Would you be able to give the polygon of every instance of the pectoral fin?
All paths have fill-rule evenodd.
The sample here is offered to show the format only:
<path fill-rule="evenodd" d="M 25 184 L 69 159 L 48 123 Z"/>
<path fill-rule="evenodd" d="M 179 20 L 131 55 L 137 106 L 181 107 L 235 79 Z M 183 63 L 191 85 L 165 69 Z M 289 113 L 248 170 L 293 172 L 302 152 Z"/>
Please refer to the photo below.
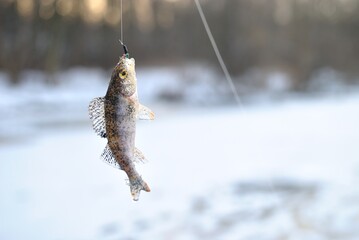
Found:
<path fill-rule="evenodd" d="M 106 132 L 105 115 L 105 109 L 104 105 L 105 99 L 104 97 L 97 97 L 99 98 L 95 98 L 90 102 L 89 107 L 89 114 L 90 118 L 92 121 L 93 128 L 97 135 L 102 136 L 100 137 L 106 138 L 107 136 Z"/>
<path fill-rule="evenodd" d="M 147 107 L 143 105 L 140 104 L 138 112 L 137 117 L 139 120 L 153 120 L 155 119 L 155 115 L 154 112 Z"/>

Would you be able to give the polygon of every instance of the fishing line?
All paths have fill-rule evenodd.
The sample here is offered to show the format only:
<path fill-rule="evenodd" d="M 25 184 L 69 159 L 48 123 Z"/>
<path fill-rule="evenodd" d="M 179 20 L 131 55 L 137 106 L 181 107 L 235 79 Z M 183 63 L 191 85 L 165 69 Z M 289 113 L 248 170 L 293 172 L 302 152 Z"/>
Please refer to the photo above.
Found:
<path fill-rule="evenodd" d="M 121 7 L 120 14 L 120 30 L 121 34 L 120 32 L 120 37 L 119 41 L 121 44 L 123 48 L 124 52 L 124 56 L 127 58 L 131 57 L 129 55 L 129 54 L 127 46 L 124 44 L 123 35 L 123 1 L 121 0 L 120 3 L 120 9 Z"/>
<path fill-rule="evenodd" d="M 236 101 L 241 108 L 243 108 L 243 104 L 240 97 L 238 92 L 235 86 L 232 78 L 226 66 L 218 48 L 215 40 L 213 36 L 210 28 L 207 21 L 202 9 L 201 4 L 200 6 L 199 0 L 194 0 L 204 26 L 207 33 L 209 39 L 212 45 L 214 51 L 221 67 L 224 73 L 226 79 L 232 91 Z"/>
<path fill-rule="evenodd" d="M 221 67 L 224 73 L 226 79 L 232 91 L 236 101 L 240 107 L 244 110 L 244 107 L 238 92 L 235 86 L 232 78 L 229 72 L 218 48 L 216 42 L 214 38 L 203 11 L 200 3 L 199 0 L 194 0 L 195 3 L 205 29 L 214 51 Z M 280 205 L 280 198 L 278 192 L 279 192 L 276 188 L 271 180 L 266 181 L 266 182 L 269 188 L 276 196 L 277 200 L 276 199 L 277 205 Z"/>
<path fill-rule="evenodd" d="M 121 0 L 120 3 L 120 10 L 121 8 L 120 13 L 120 37 L 121 39 L 120 40 L 122 44 L 124 42 L 123 35 L 123 0 Z"/>

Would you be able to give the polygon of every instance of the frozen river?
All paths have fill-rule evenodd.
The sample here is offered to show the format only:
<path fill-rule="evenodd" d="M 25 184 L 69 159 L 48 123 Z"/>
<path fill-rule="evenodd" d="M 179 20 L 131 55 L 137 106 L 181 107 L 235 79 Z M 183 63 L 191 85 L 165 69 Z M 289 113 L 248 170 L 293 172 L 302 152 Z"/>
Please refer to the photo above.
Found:
<path fill-rule="evenodd" d="M 98 239 L 208 239 L 278 240 L 282 239 L 297 240 L 326 240 L 330 239 L 359 240 L 359 94 L 353 94 L 341 97 L 306 100 L 292 100 L 282 104 L 254 105 L 243 110 L 233 107 L 200 108 L 171 105 L 147 104 L 157 113 L 155 122 L 139 122 L 137 133 L 137 145 L 145 154 L 149 160 L 148 164 L 138 166 L 139 171 L 150 186 L 153 192 L 141 194 L 139 203 L 132 201 L 124 172 L 112 168 L 98 159 L 107 142 L 93 133 L 86 111 L 88 101 L 105 90 L 101 88 L 88 93 L 73 105 L 71 95 L 60 95 L 69 102 L 65 107 L 49 96 L 46 105 L 24 103 L 17 104 L 18 110 L 11 110 L 11 106 L 3 104 L 0 110 L 7 113 L 2 119 L 0 150 L 0 239 L 8 240 L 31 239 L 37 240 Z M 60 113 L 54 109 L 61 106 Z"/>

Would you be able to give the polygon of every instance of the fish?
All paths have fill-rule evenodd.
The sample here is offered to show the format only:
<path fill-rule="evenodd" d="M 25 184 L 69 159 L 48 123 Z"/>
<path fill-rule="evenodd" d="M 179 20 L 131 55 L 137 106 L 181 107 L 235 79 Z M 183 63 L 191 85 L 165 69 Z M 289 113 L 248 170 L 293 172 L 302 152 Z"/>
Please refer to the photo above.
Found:
<path fill-rule="evenodd" d="M 89 105 L 89 114 L 95 132 L 102 138 L 107 138 L 107 144 L 101 155 L 103 161 L 116 168 L 124 171 L 127 175 L 133 201 L 138 201 L 142 190 L 147 192 L 151 191 L 148 185 L 137 171 L 134 163 L 145 162 L 146 158 L 140 150 L 135 147 L 136 124 L 136 120 L 154 120 L 155 116 L 154 112 L 139 102 L 137 87 L 137 81 L 135 67 L 135 58 L 130 58 L 126 48 L 124 47 L 125 53 L 119 60 L 113 70 L 107 91 L 105 96 L 94 98 Z"/>

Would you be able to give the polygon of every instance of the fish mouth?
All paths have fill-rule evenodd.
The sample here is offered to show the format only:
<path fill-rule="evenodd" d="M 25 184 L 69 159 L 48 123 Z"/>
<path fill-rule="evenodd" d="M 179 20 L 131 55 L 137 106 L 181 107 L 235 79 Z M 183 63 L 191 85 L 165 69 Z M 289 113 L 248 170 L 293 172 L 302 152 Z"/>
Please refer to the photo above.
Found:
<path fill-rule="evenodd" d="M 126 58 L 122 58 L 122 62 L 126 67 L 128 69 L 133 69 L 134 71 L 135 63 L 135 59 L 133 58 L 130 59 Z"/>

